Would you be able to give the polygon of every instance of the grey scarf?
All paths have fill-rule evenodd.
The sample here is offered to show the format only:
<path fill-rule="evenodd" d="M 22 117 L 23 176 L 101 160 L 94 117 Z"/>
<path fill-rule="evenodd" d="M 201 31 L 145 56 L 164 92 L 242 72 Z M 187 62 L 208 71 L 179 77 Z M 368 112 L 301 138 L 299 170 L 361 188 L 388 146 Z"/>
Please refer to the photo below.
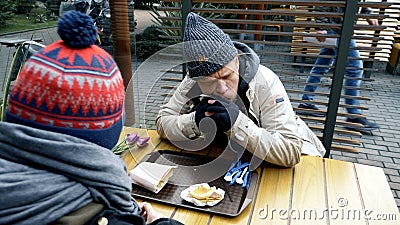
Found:
<path fill-rule="evenodd" d="M 124 162 L 109 150 L 81 139 L 58 133 L 40 130 L 20 125 L 2 122 L 0 128 L 0 224 L 47 224 L 88 204 L 93 201 L 99 202 L 121 213 L 136 214 L 140 211 L 137 204 L 131 197 L 131 181 L 127 175 Z"/>

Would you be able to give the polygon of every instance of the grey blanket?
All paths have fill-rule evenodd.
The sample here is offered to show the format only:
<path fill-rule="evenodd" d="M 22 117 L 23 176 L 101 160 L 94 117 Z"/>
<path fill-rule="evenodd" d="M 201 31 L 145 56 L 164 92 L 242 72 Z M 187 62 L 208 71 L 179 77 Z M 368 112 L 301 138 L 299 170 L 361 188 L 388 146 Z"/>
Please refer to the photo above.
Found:
<path fill-rule="evenodd" d="M 124 162 L 109 150 L 81 139 L 57 133 L 44 131 L 16 124 L 1 122 L 0 127 L 0 224 L 46 224 L 74 211 L 93 201 L 101 202 L 105 205 L 122 213 L 137 214 L 139 210 L 138 206 L 131 196 L 131 181 L 127 175 Z"/>

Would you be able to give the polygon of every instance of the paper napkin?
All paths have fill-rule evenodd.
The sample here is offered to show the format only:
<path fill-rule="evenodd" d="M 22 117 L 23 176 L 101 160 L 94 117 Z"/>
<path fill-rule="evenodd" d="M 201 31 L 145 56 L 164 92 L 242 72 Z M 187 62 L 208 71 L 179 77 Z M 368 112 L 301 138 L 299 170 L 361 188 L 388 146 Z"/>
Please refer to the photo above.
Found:
<path fill-rule="evenodd" d="M 154 163 L 148 162 L 140 162 L 133 170 L 129 171 L 129 175 L 133 183 L 143 187 L 155 193 L 157 193 L 164 187 L 168 180 L 173 174 L 173 168 L 176 168 L 176 166 L 171 166 Z"/>

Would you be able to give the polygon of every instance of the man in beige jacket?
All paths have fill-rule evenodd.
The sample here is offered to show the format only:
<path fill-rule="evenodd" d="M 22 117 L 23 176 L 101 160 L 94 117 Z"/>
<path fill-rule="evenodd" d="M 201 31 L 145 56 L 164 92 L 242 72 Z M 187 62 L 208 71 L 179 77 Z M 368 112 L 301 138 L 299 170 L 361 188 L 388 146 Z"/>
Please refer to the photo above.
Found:
<path fill-rule="evenodd" d="M 157 130 L 160 136 L 173 142 L 186 143 L 182 148 L 194 148 L 199 149 L 224 137 L 252 153 L 257 158 L 279 166 L 289 167 L 293 166 L 299 162 L 301 154 L 323 156 L 325 150 L 322 144 L 316 136 L 301 119 L 296 116 L 284 87 L 276 74 L 264 66 L 260 64 L 260 60 L 253 50 L 243 43 L 234 42 L 220 29 L 214 24 L 193 12 L 188 15 L 185 29 L 183 46 L 185 58 L 187 62 L 188 74 L 181 83 L 167 104 L 162 106 L 156 119 Z"/>

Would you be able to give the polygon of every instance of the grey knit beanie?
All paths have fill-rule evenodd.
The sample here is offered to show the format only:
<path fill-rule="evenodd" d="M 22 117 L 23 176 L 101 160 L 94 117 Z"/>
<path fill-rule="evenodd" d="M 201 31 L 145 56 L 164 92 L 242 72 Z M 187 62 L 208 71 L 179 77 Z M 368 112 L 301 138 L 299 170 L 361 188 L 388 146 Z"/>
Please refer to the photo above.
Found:
<path fill-rule="evenodd" d="M 189 78 L 204 76 L 208 76 L 217 71 L 234 59 L 237 53 L 237 51 L 228 35 L 226 34 L 214 24 L 202 17 L 192 12 L 187 17 L 183 40 L 184 42 L 184 53 L 185 59 L 188 63 Z"/>

